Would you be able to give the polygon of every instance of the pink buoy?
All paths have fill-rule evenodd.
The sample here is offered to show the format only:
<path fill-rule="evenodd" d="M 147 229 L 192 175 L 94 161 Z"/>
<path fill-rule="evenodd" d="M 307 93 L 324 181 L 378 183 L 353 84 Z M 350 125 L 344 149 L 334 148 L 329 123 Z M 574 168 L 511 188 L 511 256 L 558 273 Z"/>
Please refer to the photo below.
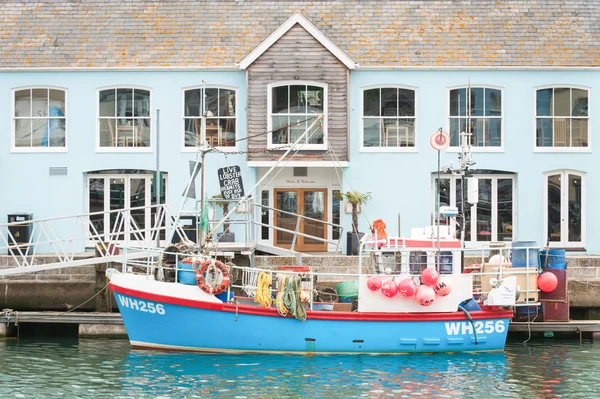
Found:
<path fill-rule="evenodd" d="M 382 282 L 380 278 L 376 276 L 371 276 L 367 281 L 367 287 L 372 291 L 378 291 L 382 286 Z"/>
<path fill-rule="evenodd" d="M 393 280 L 388 280 L 382 283 L 381 290 L 382 294 L 386 296 L 387 297 L 393 297 L 397 294 L 398 290 L 398 288 L 396 284 Z"/>
<path fill-rule="evenodd" d="M 420 305 L 425 306 L 430 306 L 434 302 L 436 295 L 433 288 L 427 285 L 420 285 L 417 289 L 415 296 L 416 300 Z"/>
<path fill-rule="evenodd" d="M 436 269 L 431 268 L 427 268 L 421 272 L 421 280 L 423 284 L 430 286 L 435 286 L 439 278 L 439 274 Z"/>
<path fill-rule="evenodd" d="M 446 296 L 451 292 L 452 288 L 451 284 L 449 280 L 445 278 L 440 278 L 437 283 L 433 288 L 433 289 L 437 296 L 441 296 L 442 297 Z"/>
<path fill-rule="evenodd" d="M 553 273 L 549 272 L 544 272 L 538 276 L 537 282 L 539 287 L 541 291 L 546 292 L 552 292 L 558 285 L 558 279 Z"/>
<path fill-rule="evenodd" d="M 400 281 L 397 286 L 398 286 L 398 292 L 401 296 L 406 297 L 411 297 L 416 294 L 417 286 L 413 279 L 409 278 Z"/>

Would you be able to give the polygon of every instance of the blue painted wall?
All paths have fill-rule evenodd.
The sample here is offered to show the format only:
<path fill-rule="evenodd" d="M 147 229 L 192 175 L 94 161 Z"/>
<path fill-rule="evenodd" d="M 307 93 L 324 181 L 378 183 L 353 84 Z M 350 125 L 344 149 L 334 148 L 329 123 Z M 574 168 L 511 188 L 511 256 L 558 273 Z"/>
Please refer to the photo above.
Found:
<path fill-rule="evenodd" d="M 7 213 L 24 212 L 33 213 L 35 219 L 86 213 L 85 173 L 89 171 L 112 169 L 146 169 L 152 171 L 156 169 L 156 110 L 160 109 L 160 170 L 168 172 L 169 202 L 174 213 L 179 209 L 182 193 L 189 177 L 189 160 L 197 160 L 197 153 L 182 153 L 183 141 L 183 87 L 201 86 L 204 79 L 208 85 L 222 85 L 237 88 L 238 139 L 246 136 L 246 108 L 245 75 L 244 71 L 202 72 L 80 72 L 8 73 L 0 74 L 0 161 L 0 173 L 2 184 L 0 190 L 0 218 L 4 223 Z M 11 153 L 10 135 L 12 120 L 12 89 L 24 86 L 52 86 L 67 89 L 67 127 L 68 153 Z M 145 87 L 151 89 L 152 121 L 152 153 L 97 153 L 97 89 L 116 85 Z M 226 165 L 245 164 L 246 155 L 232 155 L 208 154 L 209 166 L 206 172 L 206 193 L 210 196 L 219 193 L 217 169 Z M 49 167 L 68 167 L 68 176 L 49 177 Z M 246 188 L 255 183 L 255 173 L 252 169 L 244 174 Z M 237 149 L 244 151 L 247 145 L 242 140 Z M 194 202 L 190 200 L 186 208 L 191 209 Z"/>
<path fill-rule="evenodd" d="M 373 191 L 373 198 L 364 212 L 370 221 L 382 217 L 387 223 L 389 232 L 397 233 L 397 214 L 401 214 L 402 235 L 410 235 L 410 227 L 422 227 L 430 224 L 432 204 L 432 182 L 431 173 L 437 171 L 437 153 L 429 145 L 430 136 L 441 127 L 449 132 L 448 112 L 449 104 L 448 88 L 467 85 L 470 79 L 471 85 L 489 85 L 503 88 L 504 151 L 500 153 L 474 153 L 475 168 L 517 172 L 516 196 L 517 223 L 516 240 L 536 240 L 539 245 L 545 244 L 543 230 L 543 196 L 544 172 L 559 169 L 571 169 L 587 172 L 587 253 L 600 253 L 600 234 L 594 227 L 594 220 L 598 220 L 600 213 L 593 205 L 600 197 L 600 188 L 594 183 L 597 179 L 598 160 L 594 161 L 593 153 L 534 153 L 535 115 L 535 87 L 547 85 L 589 86 L 590 143 L 593 147 L 595 127 L 594 115 L 598 115 L 599 107 L 594 101 L 594 94 L 600 87 L 600 74 L 592 71 L 516 71 L 460 71 L 414 70 L 410 71 L 352 71 L 350 82 L 351 167 L 346 170 L 353 189 L 363 192 Z M 417 153 L 392 153 L 360 152 L 361 141 L 361 88 L 380 85 L 402 85 L 417 88 Z M 445 151 L 441 155 L 441 165 L 458 164 L 457 154 Z M 360 217 L 361 231 L 367 231 L 366 220 Z M 343 215 L 343 224 L 350 226 L 350 215 Z"/>
<path fill-rule="evenodd" d="M 0 174 L 2 181 L 0 192 L 0 221 L 7 213 L 22 212 L 35 213 L 35 219 L 86 212 L 85 172 L 106 169 L 156 169 L 156 110 L 160 108 L 160 169 L 169 173 L 169 202 L 175 212 L 179 207 L 181 194 L 189 176 L 188 161 L 196 159 L 196 154 L 182 152 L 182 88 L 201 85 L 203 80 L 210 84 L 237 87 L 238 138 L 246 137 L 246 84 L 244 71 L 166 72 L 17 72 L 0 74 Z M 346 169 L 345 190 L 371 191 L 374 197 L 363 212 L 369 220 L 384 218 L 391 234 L 397 233 L 397 214 L 401 215 L 403 235 L 410 235 L 410 227 L 421 227 L 430 224 L 432 204 L 431 173 L 437 169 L 437 153 L 428 145 L 431 134 L 441 127 L 448 132 L 448 88 L 467 85 L 469 78 L 472 85 L 496 86 L 503 88 L 504 152 L 494 153 L 481 152 L 472 154 L 477 168 L 511 171 L 517 173 L 516 194 L 516 240 L 534 240 L 543 245 L 543 172 L 559 169 L 570 169 L 587 172 L 587 231 L 586 240 L 588 253 L 600 253 L 600 234 L 594 230 L 594 221 L 599 219 L 600 213 L 593 205 L 600 197 L 600 188 L 596 185 L 598 161 L 594 162 L 593 153 L 535 153 L 534 145 L 535 87 L 547 85 L 583 86 L 589 88 L 590 146 L 594 145 L 595 119 L 598 108 L 594 101 L 594 93 L 600 86 L 599 72 L 558 70 L 538 71 L 479 71 L 395 70 L 391 71 L 352 71 L 350 77 L 350 167 Z M 67 88 L 68 153 L 11 153 L 10 146 L 12 88 L 37 85 Z M 361 152 L 361 88 L 379 85 L 401 85 L 414 87 L 417 91 L 417 151 L 396 153 Z M 151 89 L 153 153 L 96 153 L 97 89 L 115 85 L 139 86 Z M 246 155 L 209 154 L 206 192 L 210 196 L 219 192 L 215 169 L 228 165 L 239 165 L 243 167 L 245 188 L 249 189 L 256 182 L 256 169 L 246 167 Z M 68 167 L 68 177 L 49 177 L 48 167 Z M 441 164 L 458 163 L 457 154 L 444 151 L 441 156 Z M 342 214 L 342 224 L 350 231 L 351 215 Z M 362 215 L 359 219 L 361 231 L 367 231 L 367 220 Z M 244 141 L 238 144 L 238 150 L 246 150 Z"/>

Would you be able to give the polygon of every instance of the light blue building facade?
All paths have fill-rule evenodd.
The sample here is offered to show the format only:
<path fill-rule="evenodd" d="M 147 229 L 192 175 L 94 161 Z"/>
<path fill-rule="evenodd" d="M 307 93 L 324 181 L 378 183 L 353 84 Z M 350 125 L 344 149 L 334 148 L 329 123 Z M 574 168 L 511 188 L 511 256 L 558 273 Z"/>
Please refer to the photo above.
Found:
<path fill-rule="evenodd" d="M 200 161 L 199 140 L 202 132 L 217 151 L 207 154 L 204 191 L 209 198 L 220 192 L 216 169 L 237 164 L 242 170 L 245 189 L 249 190 L 275 162 L 283 147 L 298 136 L 285 124 L 324 113 L 320 137 L 253 192 L 254 200 L 270 207 L 289 210 L 291 199 L 297 212 L 343 225 L 345 231 L 351 231 L 351 217 L 336 193 L 356 190 L 373 194 L 359 217 L 359 231 L 368 231 L 373 220 L 384 219 L 390 234 L 411 235 L 411 228 L 432 225 L 436 206 L 438 153 L 430 145 L 430 137 L 441 129 L 450 135 L 451 146 L 441 152 L 440 204 L 461 207 L 460 176 L 449 172 L 459 164 L 458 133 L 471 130 L 473 173 L 478 179 L 479 202 L 467 208 L 466 244 L 472 248 L 494 241 L 525 241 L 592 254 L 600 253 L 600 232 L 593 228 L 600 215 L 593 205 L 600 199 L 596 173 L 600 162 L 593 156 L 594 117 L 600 109 L 593 99 L 600 86 L 600 73 L 595 51 L 578 61 L 565 49 L 565 63 L 544 64 L 545 59 L 534 57 L 536 43 L 506 60 L 490 58 L 488 52 L 502 51 L 475 45 L 474 56 L 481 55 L 482 63 L 461 62 L 460 53 L 469 53 L 469 43 L 458 44 L 457 57 L 446 55 L 440 62 L 433 56 L 424 60 L 403 59 L 402 52 L 418 48 L 419 39 L 402 46 L 381 44 L 376 56 L 351 33 L 359 32 L 364 39 L 379 37 L 393 18 L 384 17 L 381 30 L 361 18 L 351 27 L 342 11 L 351 6 L 337 3 L 328 19 L 319 5 L 307 5 L 305 12 L 286 2 L 283 7 L 250 5 L 244 10 L 254 15 L 269 13 L 273 18 L 254 30 L 236 30 L 231 21 L 192 36 L 210 41 L 194 59 L 184 62 L 162 49 L 170 35 L 184 39 L 184 31 L 162 34 L 145 25 L 135 25 L 132 30 L 156 39 L 155 59 L 130 55 L 135 61 L 122 63 L 103 57 L 77 56 L 81 44 L 65 42 L 67 58 L 34 59 L 45 51 L 42 45 L 28 47 L 14 35 L 4 41 L 17 47 L 14 59 L 0 66 L 0 173 L 2 177 L 0 216 L 29 212 L 37 219 L 154 204 L 154 171 L 161 171 L 165 184 L 165 199 L 173 211 L 179 209 L 190 174 L 190 161 Z M 297 64 L 308 56 L 297 50 L 277 59 L 282 40 L 296 40 L 299 46 L 310 39 L 310 45 L 331 55 L 331 59 L 313 65 L 314 76 Z M 256 239 L 273 246 L 290 246 L 285 238 L 256 226 Z M 57 6 L 84 24 L 86 3 L 74 10 L 66 2 Z M 25 3 L 1 6 L 4 16 L 32 12 Z M 273 213 L 255 213 L 258 220 L 283 227 L 287 222 Z M 195 47 L 176 40 L 170 46 L 182 57 Z M 336 227 L 328 226 L 318 234 L 328 240 L 341 239 Z M 335 251 L 334 245 L 312 246 L 306 241 L 303 251 Z M 324 65 L 334 64 L 342 71 L 318 78 Z M 416 13 L 407 2 L 395 2 L 396 12 Z M 257 84 L 266 68 L 256 60 L 269 64 L 266 90 Z M 119 32 L 112 32 L 112 44 L 127 51 Z M 237 13 L 233 21 L 242 21 L 243 6 L 224 2 Z M 436 42 L 445 49 L 445 39 L 426 32 L 420 35 Z M 108 227 L 115 221 L 101 214 L 95 225 Z M 254 141 L 258 131 L 268 138 L 265 146 Z M 138 219 L 147 224 L 153 220 L 150 209 Z M 449 18 L 443 9 L 430 5 L 439 18 Z M 150 3 L 137 6 L 149 13 L 156 12 Z M 196 208 L 193 199 L 186 204 L 188 211 Z M 50 12 L 47 4 L 35 13 Z M 581 45 L 590 47 L 593 34 Z M 164 16 L 174 11 L 159 7 Z M 276 125 L 283 115 L 288 122 Z M 450 220 L 450 232 L 458 227 Z M 527 20 L 527 11 L 518 17 Z"/>

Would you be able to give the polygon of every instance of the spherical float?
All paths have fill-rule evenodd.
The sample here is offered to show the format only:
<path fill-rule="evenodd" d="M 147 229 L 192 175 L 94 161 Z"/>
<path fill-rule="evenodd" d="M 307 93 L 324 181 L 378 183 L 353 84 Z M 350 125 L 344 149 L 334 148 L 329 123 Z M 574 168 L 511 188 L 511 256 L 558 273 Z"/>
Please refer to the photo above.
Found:
<path fill-rule="evenodd" d="M 546 292 L 552 292 L 558 285 L 558 279 L 553 273 L 549 272 L 544 272 L 538 276 L 537 282 L 539 287 L 541 291 Z"/>
<path fill-rule="evenodd" d="M 406 297 L 411 297 L 416 294 L 417 286 L 415 282 L 412 278 L 407 278 L 400 281 L 397 286 L 398 286 L 398 292 L 401 296 Z"/>
<path fill-rule="evenodd" d="M 433 288 L 433 289 L 437 296 L 441 296 L 442 297 L 446 296 L 451 293 L 452 288 L 451 284 L 449 280 L 445 278 L 440 278 L 436 284 Z"/>
<path fill-rule="evenodd" d="M 378 291 L 382 286 L 382 282 L 380 278 L 376 276 L 371 276 L 367 281 L 367 287 L 372 291 Z"/>
<path fill-rule="evenodd" d="M 434 286 L 437 282 L 439 278 L 439 274 L 436 269 L 432 268 L 427 268 L 421 272 L 421 279 L 422 283 L 428 286 Z"/>
<path fill-rule="evenodd" d="M 417 289 L 415 296 L 416 301 L 423 306 L 430 306 L 434 302 L 436 295 L 433 288 L 427 285 L 420 285 Z"/>
<path fill-rule="evenodd" d="M 389 297 L 393 297 L 397 294 L 398 290 L 398 288 L 396 284 L 393 280 L 388 280 L 384 282 L 383 282 L 381 287 L 381 291 L 384 296 Z"/>

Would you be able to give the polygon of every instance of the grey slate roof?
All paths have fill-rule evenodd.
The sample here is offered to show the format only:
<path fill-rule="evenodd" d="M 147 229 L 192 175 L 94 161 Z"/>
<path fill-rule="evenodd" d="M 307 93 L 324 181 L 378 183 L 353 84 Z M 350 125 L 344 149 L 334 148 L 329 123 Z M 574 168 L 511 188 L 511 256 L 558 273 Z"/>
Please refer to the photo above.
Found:
<path fill-rule="evenodd" d="M 57 1 L 40 0 L 34 1 L 3 1 L 0 5 L 0 68 L 51 67 L 233 67 L 291 15 L 298 11 L 361 66 L 600 66 L 600 0 L 545 0 L 523 1 L 458 0 L 400 1 L 383 0 L 347 1 L 260 1 L 238 0 L 206 1 L 175 1 L 85 0 Z"/>

